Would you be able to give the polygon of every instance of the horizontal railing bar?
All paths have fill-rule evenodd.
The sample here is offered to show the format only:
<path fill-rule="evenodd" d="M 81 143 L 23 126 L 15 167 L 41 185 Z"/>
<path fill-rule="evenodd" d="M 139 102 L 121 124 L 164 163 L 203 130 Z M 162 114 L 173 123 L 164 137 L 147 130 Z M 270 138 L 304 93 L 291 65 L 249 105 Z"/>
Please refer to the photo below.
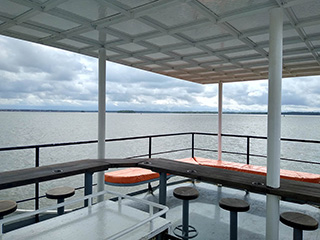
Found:
<path fill-rule="evenodd" d="M 137 155 L 129 157 L 127 157 L 127 159 L 138 158 L 142 158 L 147 157 L 150 155 L 148 154 L 145 154 L 141 155 Z"/>
<path fill-rule="evenodd" d="M 251 156 L 254 157 L 267 158 L 267 156 L 266 155 L 254 154 L 250 154 L 250 158 Z M 281 158 L 280 157 L 280 159 L 281 159 Z"/>
<path fill-rule="evenodd" d="M 286 161 L 297 162 L 309 164 L 309 163 L 312 164 L 320 165 L 320 162 L 316 162 L 303 160 L 296 159 L 284 158 L 280 158 L 281 160 Z M 246 155 L 246 153 L 242 153 L 226 151 L 222 151 L 222 153 L 232 154 L 237 155 Z M 267 156 L 265 155 L 253 154 L 249 154 L 250 157 L 254 157 L 267 158 Z M 217 150 L 205 149 L 199 148 L 195 148 L 195 150 L 205 151 L 216 152 L 217 152 Z"/>
<path fill-rule="evenodd" d="M 320 162 L 316 162 L 303 160 L 296 159 L 284 158 L 280 158 L 281 160 L 295 162 L 306 163 L 311 164 L 315 164 L 320 165 Z"/>
<path fill-rule="evenodd" d="M 183 149 L 179 149 L 167 151 L 152 153 L 151 155 L 154 156 L 152 155 L 157 155 L 169 153 L 179 152 L 184 151 L 191 150 L 191 148 L 185 148 Z M 145 157 L 149 156 L 149 154 L 142 154 L 144 155 L 139 155 L 128 157 L 128 159 L 135 158 Z"/>
<path fill-rule="evenodd" d="M 104 140 L 107 142 L 119 141 L 132 140 L 140 139 L 151 138 L 149 137 L 154 138 L 165 137 L 174 136 L 185 135 L 189 135 L 193 133 L 191 132 L 186 132 L 182 133 L 175 133 L 165 134 L 149 135 L 140 136 L 132 137 L 117 138 L 109 139 Z"/>
<path fill-rule="evenodd" d="M 34 198 L 30 198 L 19 200 L 17 200 L 16 203 L 21 203 L 29 201 L 32 201 L 36 199 L 36 197 L 32 197 Z M 40 200 L 40 198 L 44 198 L 46 196 L 44 195 L 38 197 Z"/>
<path fill-rule="evenodd" d="M 157 155 L 169 153 L 179 152 L 191 150 L 193 148 L 185 148 L 183 149 L 179 149 L 167 151 L 159 152 L 151 154 L 153 155 Z"/>
<path fill-rule="evenodd" d="M 25 149 L 42 148 L 54 147 L 63 146 L 78 145 L 87 144 L 91 144 L 99 142 L 96 140 L 91 140 L 89 141 L 81 141 L 75 142 L 57 143 L 48 144 L 32 145 L 22 146 L 12 147 L 8 147 L 0 148 L 0 151 L 20 150 Z"/>
<path fill-rule="evenodd" d="M 201 132 L 193 132 L 190 134 L 201 135 L 214 136 L 218 136 L 218 134 L 217 133 L 213 133 Z"/>
<path fill-rule="evenodd" d="M 52 143 L 48 144 L 32 145 L 9 147 L 0 148 L 0 151 L 21 150 L 24 149 L 43 148 L 51 147 L 66 146 L 72 145 L 89 144 L 98 143 L 98 140 L 91 140 L 87 141 L 68 142 L 64 143 Z M 183 133 L 175 133 L 167 134 L 149 135 L 132 137 L 118 138 L 109 139 L 105 139 L 105 142 L 109 142 L 122 141 L 130 140 L 143 139 L 153 137 L 151 138 L 166 137 L 170 136 L 189 135 L 193 133 L 191 132 L 187 132 Z"/>
<path fill-rule="evenodd" d="M 316 140 L 312 140 L 298 139 L 281 138 L 281 141 L 285 141 L 298 142 L 310 143 L 314 143 L 319 144 L 320 142 L 320 141 Z"/>
<path fill-rule="evenodd" d="M 37 198 L 33 197 L 31 198 L 21 200 L 17 200 L 16 203 L 21 203 L 34 200 Z M 83 186 L 79 187 L 76 187 L 75 189 L 76 191 L 82 189 L 86 188 Z M 40 198 L 38 199 L 46 197 L 45 195 L 42 195 L 38 197 Z M 97 184 L 95 183 L 93 184 L 92 185 L 92 186 L 96 186 Z"/>
<path fill-rule="evenodd" d="M 237 155 L 241 155 L 245 156 L 248 154 L 239 152 L 226 151 L 222 151 L 222 153 L 232 154 Z"/>
<path fill-rule="evenodd" d="M 194 150 L 201 151 L 205 151 L 214 152 L 218 152 L 218 150 L 209 149 L 201 148 L 194 148 Z"/>
<path fill-rule="evenodd" d="M 229 137 L 247 138 L 260 139 L 267 139 L 267 137 L 263 136 L 248 135 L 234 134 L 222 134 L 222 136 Z M 282 138 L 281 137 L 281 141 L 285 141 L 300 142 L 311 143 L 315 143 L 319 144 L 320 142 L 320 140 L 316 140 L 302 139 Z M 194 132 L 193 133 L 193 134 L 202 135 L 206 135 L 217 136 L 217 134 L 210 133 Z"/>
<path fill-rule="evenodd" d="M 320 162 L 316 162 L 303 160 L 287 158 L 280 158 L 281 160 L 286 161 L 297 162 L 309 164 L 309 163 L 312 164 L 320 165 Z M 237 155 L 246 155 L 246 153 L 231 152 L 227 151 L 222 151 L 222 153 L 232 154 Z M 254 157 L 267 158 L 267 156 L 265 155 L 253 154 L 249 154 L 250 157 Z M 195 148 L 195 150 L 204 151 L 217 152 L 217 150 L 206 149 L 200 148 Z"/>
<path fill-rule="evenodd" d="M 0 151 L 20 150 L 24 149 L 41 148 L 64 146 L 76 145 L 89 144 L 97 143 L 99 141 L 95 140 L 91 140 L 87 141 L 68 142 L 64 143 L 53 143 L 49 144 L 31 145 L 22 146 L 10 147 L 6 147 L 0 148 Z M 105 142 L 111 142 L 120 141 L 133 140 L 150 138 L 168 137 L 172 136 L 189 135 L 193 134 L 198 135 L 217 136 L 217 134 L 216 133 L 194 132 L 185 132 L 183 133 L 176 133 L 164 134 L 150 135 L 131 137 L 120 138 L 106 139 Z M 267 137 L 250 135 L 230 134 L 222 134 L 222 136 L 229 137 L 245 138 L 262 139 L 267 139 Z M 297 139 L 285 138 L 281 138 L 282 141 L 300 142 L 309 143 L 318 143 L 319 145 L 320 141 L 319 140 Z"/>

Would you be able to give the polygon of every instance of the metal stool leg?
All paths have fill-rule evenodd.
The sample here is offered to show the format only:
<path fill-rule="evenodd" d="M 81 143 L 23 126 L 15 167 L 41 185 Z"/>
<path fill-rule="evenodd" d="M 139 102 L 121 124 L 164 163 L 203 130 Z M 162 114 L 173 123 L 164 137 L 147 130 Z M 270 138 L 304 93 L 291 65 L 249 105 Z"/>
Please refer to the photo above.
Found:
<path fill-rule="evenodd" d="M 192 226 L 189 226 L 189 200 L 191 200 L 195 199 L 199 196 L 199 192 L 194 188 L 190 187 L 180 187 L 175 189 L 173 193 L 176 198 L 183 200 L 182 203 L 182 225 L 178 225 L 178 226 L 174 228 L 173 233 L 184 240 L 191 239 L 197 236 L 198 234 L 197 230 Z"/>
<path fill-rule="evenodd" d="M 189 223 L 189 201 L 187 200 L 183 200 L 183 204 L 182 221 L 182 233 L 183 239 L 188 239 Z"/>
<path fill-rule="evenodd" d="M 303 231 L 300 229 L 298 229 L 294 228 L 293 235 L 293 240 L 302 240 L 303 238 Z"/>
<path fill-rule="evenodd" d="M 64 206 L 63 206 L 61 208 L 60 206 L 57 210 L 59 216 L 60 215 L 64 214 Z M 58 205 L 59 203 L 63 203 L 65 201 L 63 200 L 65 199 L 61 198 L 57 200 Z"/>
<path fill-rule="evenodd" d="M 238 218 L 237 216 L 237 212 L 230 211 L 230 240 L 237 240 L 237 224 L 238 226 L 237 222 Z"/>

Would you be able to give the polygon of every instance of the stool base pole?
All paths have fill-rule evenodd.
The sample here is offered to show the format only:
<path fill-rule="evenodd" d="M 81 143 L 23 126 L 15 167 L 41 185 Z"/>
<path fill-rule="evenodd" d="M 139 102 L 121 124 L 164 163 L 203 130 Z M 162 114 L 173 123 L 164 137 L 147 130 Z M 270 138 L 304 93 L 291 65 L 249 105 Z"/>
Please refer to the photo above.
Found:
<path fill-rule="evenodd" d="M 230 211 L 230 240 L 237 240 L 237 224 L 238 226 L 237 222 L 238 218 L 237 216 L 237 212 Z"/>
<path fill-rule="evenodd" d="M 293 236 L 293 240 L 302 240 L 303 238 L 303 233 L 301 229 L 298 229 L 294 228 Z"/>
<path fill-rule="evenodd" d="M 188 239 L 189 223 L 189 201 L 187 200 L 183 200 L 183 204 L 182 221 L 182 233 L 183 239 Z"/>
<path fill-rule="evenodd" d="M 59 207 L 57 210 L 59 216 L 60 215 L 64 214 L 64 206 L 63 207 Z M 63 197 L 62 199 L 59 199 L 57 200 L 58 204 L 61 203 L 65 202 L 64 201 Z"/>

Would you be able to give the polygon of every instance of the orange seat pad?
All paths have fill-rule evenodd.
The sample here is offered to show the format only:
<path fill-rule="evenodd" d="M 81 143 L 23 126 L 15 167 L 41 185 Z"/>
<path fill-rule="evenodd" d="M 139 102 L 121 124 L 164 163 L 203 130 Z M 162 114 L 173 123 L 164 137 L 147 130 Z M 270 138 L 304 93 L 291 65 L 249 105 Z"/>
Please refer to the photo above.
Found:
<path fill-rule="evenodd" d="M 159 173 L 154 172 L 150 170 L 136 167 L 134 168 L 128 168 L 114 171 L 105 173 L 105 182 L 119 184 L 130 184 L 142 182 L 147 181 L 154 179 L 159 178 Z M 199 164 L 192 158 L 186 158 L 184 159 L 178 159 L 177 161 L 185 162 L 188 163 Z"/>
<path fill-rule="evenodd" d="M 150 170 L 141 168 L 125 168 L 127 169 L 123 169 L 105 173 L 105 182 L 111 183 L 124 184 L 129 184 L 147 181 L 152 179 L 159 178 L 159 173 L 154 172 Z"/>
<path fill-rule="evenodd" d="M 154 172 L 150 170 L 141 168 L 128 168 L 105 173 L 105 182 L 119 184 L 131 184 L 148 181 L 150 180 L 159 178 L 159 173 Z M 194 158 L 177 159 L 176 161 L 179 161 L 187 163 L 196 164 L 212 167 L 225 169 L 255 174 L 263 175 L 266 176 L 267 168 L 263 166 L 251 165 L 233 162 L 223 161 L 196 157 Z M 318 174 L 294 171 L 281 169 L 280 172 L 280 177 L 284 179 L 315 183 L 320 183 L 320 175 Z"/>
<path fill-rule="evenodd" d="M 260 166 L 244 164 L 232 162 L 222 161 L 210 159 L 196 157 L 195 160 L 201 165 L 212 167 L 220 168 L 237 171 L 251 173 L 253 174 L 266 175 L 267 169 L 265 166 Z M 284 179 L 294 180 L 299 181 L 315 183 L 320 183 L 320 174 L 316 174 L 296 171 L 280 169 L 280 177 Z"/>

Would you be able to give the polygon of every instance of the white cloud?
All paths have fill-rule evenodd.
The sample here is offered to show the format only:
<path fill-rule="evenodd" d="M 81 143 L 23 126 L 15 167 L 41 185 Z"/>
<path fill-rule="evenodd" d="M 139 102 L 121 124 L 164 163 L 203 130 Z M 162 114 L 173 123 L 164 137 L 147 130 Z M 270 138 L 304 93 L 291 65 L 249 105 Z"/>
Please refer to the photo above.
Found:
<path fill-rule="evenodd" d="M 98 106 L 97 100 L 98 90 L 98 63 L 97 59 L 84 56 L 48 47 L 0 36 L 0 108 L 4 109 L 11 108 L 85 110 L 97 110 Z M 107 109 L 112 110 L 132 109 L 134 110 L 217 111 L 218 100 L 217 84 L 202 85 L 147 72 L 113 63 L 107 61 Z M 268 93 L 268 81 L 261 81 L 230 83 L 224 84 L 223 93 L 223 111 L 267 111 Z M 320 77 L 309 77 L 307 78 L 283 79 L 282 111 L 320 111 Z"/>

